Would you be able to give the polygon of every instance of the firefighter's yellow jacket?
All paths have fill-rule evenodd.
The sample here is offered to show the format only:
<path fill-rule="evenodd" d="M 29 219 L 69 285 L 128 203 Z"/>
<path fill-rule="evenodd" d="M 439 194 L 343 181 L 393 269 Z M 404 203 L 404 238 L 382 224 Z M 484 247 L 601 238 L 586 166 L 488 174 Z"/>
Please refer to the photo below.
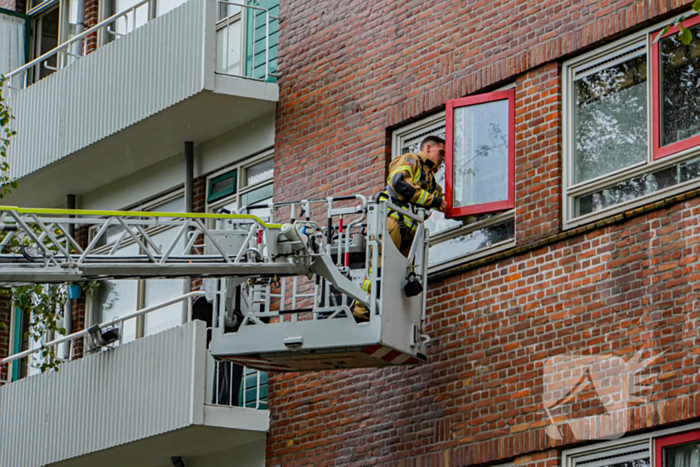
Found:
<path fill-rule="evenodd" d="M 409 204 L 438 209 L 443 201 L 443 188 L 434 180 L 438 167 L 421 150 L 417 154 L 408 153 L 392 161 L 389 168 L 390 173 L 387 179 L 387 193 L 397 205 L 403 207 Z"/>

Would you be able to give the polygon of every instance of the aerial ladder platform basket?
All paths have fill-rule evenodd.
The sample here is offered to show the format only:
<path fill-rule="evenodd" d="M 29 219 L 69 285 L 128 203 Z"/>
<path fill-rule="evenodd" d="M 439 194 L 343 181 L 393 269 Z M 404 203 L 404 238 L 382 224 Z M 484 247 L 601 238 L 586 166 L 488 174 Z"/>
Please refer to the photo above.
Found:
<path fill-rule="evenodd" d="M 210 214 L 39 209 L 0 207 L 0 284 L 57 283 L 111 279 L 202 277 L 206 296 L 213 308 L 211 354 L 218 359 L 234 361 L 251 368 L 279 372 L 378 367 L 423 363 L 429 339 L 424 333 L 428 254 L 428 236 L 423 226 L 425 210 L 406 211 L 386 201 L 367 201 L 362 195 L 249 206 L 240 211 L 267 208 L 271 213 L 269 222 L 248 214 Z M 413 220 L 417 228 L 408 258 L 400 253 L 387 233 L 386 218 L 390 208 Z M 370 311 L 370 321 L 357 323 L 351 311 L 362 302 Z M 87 246 L 82 246 L 75 238 L 79 229 L 92 232 Z M 372 285 L 369 294 L 360 285 L 366 277 Z M 172 229 L 168 242 L 156 234 Z"/>

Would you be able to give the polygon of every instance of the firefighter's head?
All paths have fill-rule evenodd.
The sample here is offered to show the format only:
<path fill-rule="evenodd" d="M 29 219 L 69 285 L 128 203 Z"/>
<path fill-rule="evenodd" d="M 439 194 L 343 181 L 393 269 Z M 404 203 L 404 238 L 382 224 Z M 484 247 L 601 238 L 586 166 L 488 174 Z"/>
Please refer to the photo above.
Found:
<path fill-rule="evenodd" d="M 425 153 L 428 159 L 432 161 L 435 165 L 437 170 L 443 162 L 445 157 L 445 140 L 437 136 L 430 135 L 423 139 L 421 143 L 421 151 Z"/>

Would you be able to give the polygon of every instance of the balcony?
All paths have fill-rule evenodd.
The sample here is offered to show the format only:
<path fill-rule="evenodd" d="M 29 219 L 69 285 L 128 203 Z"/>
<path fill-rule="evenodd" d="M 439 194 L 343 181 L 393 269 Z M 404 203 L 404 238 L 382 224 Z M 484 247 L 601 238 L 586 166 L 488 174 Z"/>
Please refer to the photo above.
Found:
<path fill-rule="evenodd" d="M 65 193 L 84 193 L 119 179 L 182 152 L 184 141 L 204 142 L 266 116 L 273 120 L 279 89 L 275 81 L 277 19 L 266 10 L 258 9 L 246 17 L 246 10 L 255 8 L 218 0 L 189 0 L 171 11 L 146 21 L 138 11 L 152 11 L 151 0 L 143 0 L 131 9 L 113 16 L 9 74 L 8 102 L 16 119 L 14 124 L 17 134 L 10 147 L 11 175 L 23 181 L 11 201 L 20 203 L 28 199 L 45 205 L 65 198 Z M 90 53 L 84 53 L 88 44 L 103 44 Z M 75 174 L 91 174 L 79 178 Z"/>
<path fill-rule="evenodd" d="M 32 376 L 0 387 L 0 465 L 31 467 L 50 465 L 70 467 L 97 465 L 103 467 L 127 465 L 138 467 L 170 465 L 170 457 L 179 456 L 186 460 L 199 460 L 216 463 L 217 455 L 221 460 L 234 458 L 243 466 L 264 466 L 266 432 L 269 427 L 269 411 L 209 404 L 212 400 L 213 362 L 208 360 L 205 322 L 193 322 L 64 364 L 59 371 Z"/>

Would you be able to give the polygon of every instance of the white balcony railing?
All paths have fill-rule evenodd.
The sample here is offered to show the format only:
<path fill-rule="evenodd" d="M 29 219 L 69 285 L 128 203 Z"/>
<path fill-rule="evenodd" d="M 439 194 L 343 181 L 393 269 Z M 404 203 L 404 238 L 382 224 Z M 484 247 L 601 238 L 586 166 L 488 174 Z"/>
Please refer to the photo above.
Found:
<path fill-rule="evenodd" d="M 53 202 L 39 198 L 48 184 L 57 193 L 65 188 L 86 193 L 171 157 L 181 151 L 184 141 L 207 141 L 265 115 L 273 115 L 279 93 L 277 84 L 270 81 L 276 65 L 276 20 L 267 10 L 213 0 L 190 0 L 147 22 L 145 11 L 151 0 L 143 0 L 131 8 L 104 21 L 11 73 L 12 87 L 7 100 L 14 116 L 13 127 L 17 132 L 8 154 L 13 177 L 23 180 L 18 191 L 36 199 L 33 203 Z M 34 66 L 44 70 L 46 60 L 58 70 L 36 82 L 32 82 Z M 109 31 L 124 34 L 86 54 L 84 43 L 99 45 L 113 35 Z M 49 171 L 39 170 L 70 156 L 70 161 Z M 238 7 L 237 16 L 217 9 Z M 255 36 L 244 31 L 248 24 L 256 26 Z M 76 180 L 75 171 L 92 175 Z M 226 47 L 217 37 L 228 34 Z M 238 69 L 227 69 L 229 64 L 238 60 Z M 130 164 L 119 163 L 128 154 Z M 232 34 L 237 24 L 240 34 Z"/>
<path fill-rule="evenodd" d="M 0 387 L 0 466 L 35 467 L 58 464 L 73 465 L 77 462 L 86 465 L 114 464 L 114 459 L 123 459 L 122 464 L 138 467 L 166 464 L 174 454 L 190 459 L 206 453 L 202 448 L 203 441 L 219 450 L 236 450 L 251 441 L 257 441 L 256 448 L 264 452 L 265 432 L 269 431 L 269 412 L 229 406 L 212 406 L 207 398 L 205 379 L 211 379 L 213 375 L 206 372 L 206 322 L 193 321 L 125 344 L 108 351 L 96 352 L 63 365 L 60 371 L 34 375 Z"/>
<path fill-rule="evenodd" d="M 217 0 L 217 31 L 223 36 L 223 41 L 217 40 L 217 65 L 217 73 L 263 81 L 268 81 L 271 76 L 277 76 L 270 69 L 272 61 L 277 58 L 271 56 L 271 35 L 275 33 L 278 17 L 273 15 L 265 8 L 222 0 Z M 63 69 L 92 52 L 90 44 L 97 48 L 110 43 L 112 39 L 119 39 L 154 18 L 155 0 L 141 0 L 128 8 L 106 19 L 6 75 L 8 86 L 11 92 L 24 89 L 39 80 L 40 67 L 53 72 Z M 243 12 L 252 11 L 250 24 L 245 27 L 241 27 Z M 257 37 L 258 31 L 265 31 L 262 40 Z M 242 63 L 237 67 L 230 67 L 235 62 Z M 255 72 L 262 68 L 263 73 Z M 262 42 L 265 46 L 261 52 Z M 246 34 L 241 33 L 247 29 Z"/>
<path fill-rule="evenodd" d="M 243 368 L 241 374 L 236 374 L 232 362 L 215 362 L 210 358 L 205 375 L 207 394 L 205 401 L 205 405 L 232 407 L 236 406 L 259 409 L 267 409 L 267 375 L 256 370 Z M 13 366 L 23 362 L 30 366 L 37 355 L 45 348 L 57 348 L 62 345 L 68 345 L 68 356 L 66 364 L 75 358 L 76 343 L 85 339 L 88 344 L 91 339 L 90 330 L 86 329 L 46 342 L 43 347 L 39 345 L 24 351 L 9 356 L 0 360 L 0 379 L 4 374 L 13 375 Z M 101 333 L 107 330 L 117 330 L 119 336 L 117 341 L 106 346 L 107 348 L 123 344 L 123 339 L 125 323 L 182 301 L 206 295 L 204 291 L 194 291 L 148 307 L 101 324 L 92 330 Z M 0 383 L 10 383 L 6 380 L 0 380 Z M 7 366 L 7 371 L 3 371 L 3 366 Z M 93 351 L 103 350 L 97 347 Z"/>

